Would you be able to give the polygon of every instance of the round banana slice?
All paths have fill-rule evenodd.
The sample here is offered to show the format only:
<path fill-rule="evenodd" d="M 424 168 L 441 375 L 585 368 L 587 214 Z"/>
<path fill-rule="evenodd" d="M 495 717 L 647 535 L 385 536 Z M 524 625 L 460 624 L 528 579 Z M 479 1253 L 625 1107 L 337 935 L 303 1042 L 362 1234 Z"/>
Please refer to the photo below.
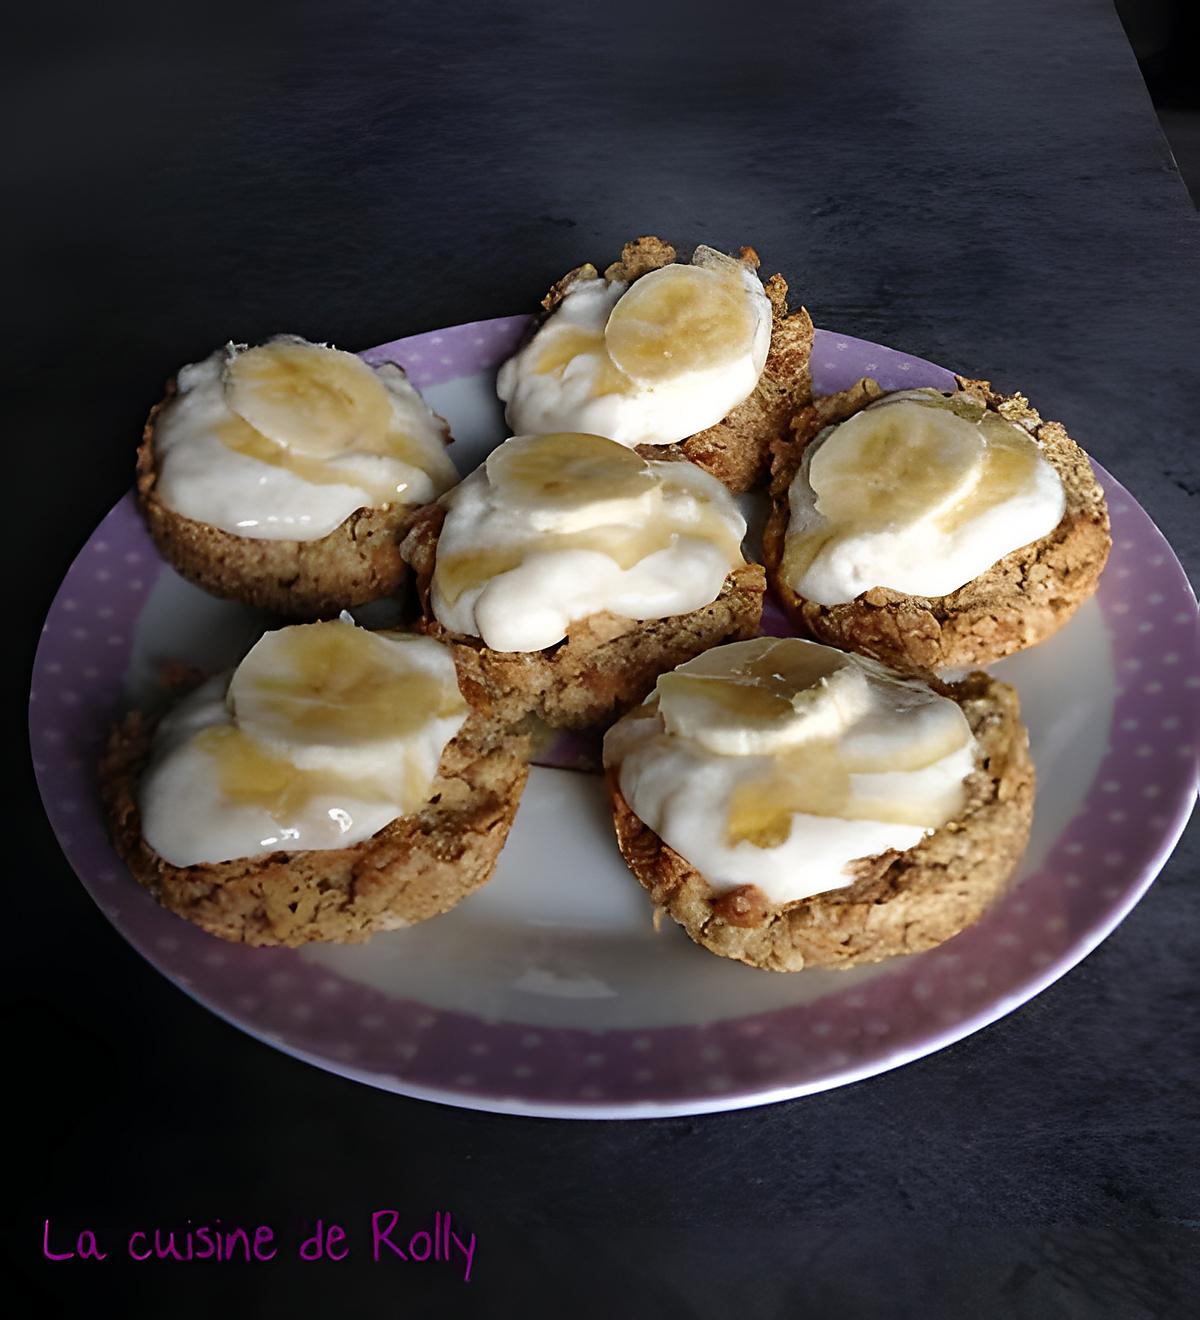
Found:
<path fill-rule="evenodd" d="M 623 294 L 610 315 L 604 333 L 609 356 L 618 369 L 641 383 L 651 384 L 684 374 L 709 370 L 753 352 L 766 301 L 764 296 L 750 288 L 738 263 L 722 257 L 723 264 L 671 264 L 643 275 Z"/>
<path fill-rule="evenodd" d="M 348 452 L 385 453 L 394 415 L 389 395 L 371 368 L 354 354 L 293 339 L 278 339 L 233 355 L 225 368 L 225 395 L 229 408 L 271 441 L 314 459 L 330 459 Z"/>
<path fill-rule="evenodd" d="M 840 742 L 840 753 L 849 773 L 862 776 L 885 775 L 897 772 L 912 773 L 934 765 L 970 743 L 972 739 L 970 727 L 960 707 L 927 689 L 922 693 L 916 687 L 909 697 L 889 683 L 885 703 L 847 729 Z"/>
<path fill-rule="evenodd" d="M 489 482 L 503 493 L 506 507 L 526 513 L 532 526 L 544 525 L 563 532 L 603 525 L 636 522 L 649 517 L 661 499 L 660 485 L 650 465 L 633 450 L 612 440 L 595 435 L 571 433 L 554 433 L 511 437 L 491 453 L 485 462 Z"/>
<path fill-rule="evenodd" d="M 228 701 L 238 728 L 301 769 L 329 769 L 348 777 L 372 778 L 404 757 L 420 759 L 424 751 L 436 747 L 432 765 L 423 767 L 431 778 L 442 747 L 464 722 L 468 709 L 458 687 L 453 661 L 446 649 L 430 638 L 369 632 L 341 619 L 267 632 L 240 663 L 229 684 Z"/>
<path fill-rule="evenodd" d="M 846 656 L 829 648 L 797 639 L 761 637 L 715 648 L 658 678 L 659 709 L 668 734 L 685 737 L 720 755 L 769 755 L 803 744 L 833 739 L 869 708 L 870 694 L 864 671 Z"/>
<path fill-rule="evenodd" d="M 958 752 L 965 752 L 965 748 L 952 748 L 942 761 L 921 769 L 873 774 L 850 773 L 847 800 L 839 813 L 845 819 L 913 826 L 926 831 L 932 830 L 961 814 L 967 798 L 963 765 L 959 763 L 951 776 L 946 773 L 945 767 Z"/>
<path fill-rule="evenodd" d="M 808 468 L 808 481 L 815 494 L 817 511 L 839 527 L 876 528 L 907 525 L 937 516 L 967 499 L 979 481 L 984 465 L 984 442 L 978 427 L 947 410 L 914 401 L 895 401 L 882 408 L 865 410 L 829 431 L 814 449 Z"/>

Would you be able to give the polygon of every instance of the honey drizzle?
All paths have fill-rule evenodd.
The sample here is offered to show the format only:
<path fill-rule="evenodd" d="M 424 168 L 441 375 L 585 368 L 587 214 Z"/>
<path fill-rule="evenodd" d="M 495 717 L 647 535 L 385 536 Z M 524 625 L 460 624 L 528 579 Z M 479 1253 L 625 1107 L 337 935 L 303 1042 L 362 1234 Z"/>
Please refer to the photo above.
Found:
<path fill-rule="evenodd" d="M 802 752 L 778 756 L 770 774 L 739 781 L 731 796 L 727 825 L 727 839 L 731 846 L 745 841 L 758 848 L 774 848 L 784 843 L 791 831 L 793 815 L 800 814 L 835 817 L 842 816 L 850 801 L 849 775 L 833 740 L 808 743 Z"/>
<path fill-rule="evenodd" d="M 981 425 L 986 439 L 982 471 L 978 482 L 968 497 L 937 519 L 938 528 L 947 533 L 956 531 L 996 506 L 1014 497 L 1033 475 L 1040 455 L 1038 444 L 1020 428 L 997 416 L 995 423 L 989 424 L 987 417 Z"/>
<path fill-rule="evenodd" d="M 574 550 L 590 550 L 610 556 L 623 570 L 628 570 L 651 554 L 670 548 L 683 536 L 707 540 L 717 545 L 733 565 L 741 558 L 741 542 L 710 507 L 702 505 L 701 518 L 688 520 L 661 515 L 652 524 L 634 528 L 612 525 L 571 532 L 542 532 L 525 544 L 491 547 L 437 557 L 434 577 L 440 596 L 452 607 L 466 591 L 482 586 L 494 577 L 518 567 L 532 555 Z"/>
<path fill-rule="evenodd" d="M 549 325 L 540 338 L 545 341 L 540 347 L 534 369 L 539 374 L 562 373 L 571 362 L 584 355 L 595 355 L 598 363 L 593 379 L 590 393 L 593 398 L 627 392 L 633 383 L 613 362 L 607 351 L 603 331 L 572 325 L 564 325 L 551 329 Z"/>
<path fill-rule="evenodd" d="M 221 794 L 231 805 L 261 808 L 277 821 L 284 822 L 293 817 L 316 797 L 344 795 L 357 801 L 386 802 L 397 800 L 396 788 L 366 781 L 352 780 L 328 771 L 299 768 L 286 758 L 274 754 L 259 741 L 234 724 L 219 724 L 204 729 L 195 735 L 194 745 L 216 763 Z"/>
<path fill-rule="evenodd" d="M 731 846 L 744 841 L 761 848 L 775 848 L 787 840 L 795 814 L 913 826 L 930 831 L 944 823 L 945 812 L 941 804 L 862 797 L 851 793 L 851 774 L 869 772 L 863 763 L 851 764 L 833 740 L 814 741 L 795 751 L 778 755 L 769 773 L 738 782 L 731 796 L 726 835 Z M 874 773 L 903 769 L 902 765 L 876 764 Z M 941 759 L 962 745 L 956 743 L 933 760 Z M 966 790 L 959 788 L 960 801 Z"/>
<path fill-rule="evenodd" d="M 271 440 L 235 414 L 217 429 L 217 438 L 230 450 L 271 466 L 289 471 L 309 484 L 320 485 L 343 485 L 365 490 L 369 495 L 374 506 L 384 506 L 399 500 L 408 488 L 409 482 L 382 483 L 361 473 L 335 468 L 319 460 L 295 452 Z"/>

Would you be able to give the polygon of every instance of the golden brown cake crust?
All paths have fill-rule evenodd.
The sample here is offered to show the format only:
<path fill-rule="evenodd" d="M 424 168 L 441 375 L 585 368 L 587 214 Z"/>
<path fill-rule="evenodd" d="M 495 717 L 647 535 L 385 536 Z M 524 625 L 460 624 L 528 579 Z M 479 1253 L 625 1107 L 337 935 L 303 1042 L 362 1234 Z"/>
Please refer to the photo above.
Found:
<path fill-rule="evenodd" d="M 788 285 L 782 275 L 776 273 L 764 282 L 764 289 L 772 307 L 772 330 L 770 347 L 764 371 L 754 392 L 714 426 L 671 446 L 640 445 L 639 452 L 646 458 L 685 457 L 712 474 L 737 493 L 761 484 L 768 472 L 773 440 L 785 434 L 792 415 L 811 399 L 810 357 L 813 338 L 813 322 L 804 308 L 788 313 Z M 619 259 L 604 270 L 605 279 L 631 282 L 649 272 L 676 261 L 676 248 L 654 236 L 641 236 L 626 244 Z M 541 304 L 550 313 L 578 281 L 598 278 L 596 267 L 585 263 L 557 281 Z M 760 259 L 752 247 L 743 247 L 739 254 L 744 264 L 757 271 Z"/>
<path fill-rule="evenodd" d="M 112 730 L 100 769 L 101 794 L 113 843 L 135 877 L 161 904 L 212 934 L 229 941 L 258 946 L 296 946 L 315 941 L 359 942 L 377 931 L 403 927 L 447 911 L 489 879 L 514 818 L 527 775 L 528 739 L 473 715 L 445 749 L 428 805 L 416 814 L 395 820 L 369 839 L 345 849 L 274 853 L 244 860 L 176 867 L 163 860 L 143 839 L 137 801 L 137 784 L 148 755 L 155 721 L 135 712 Z"/>
<path fill-rule="evenodd" d="M 181 575 L 215 595 L 295 618 L 321 618 L 398 592 L 408 573 L 399 551 L 399 544 L 417 506 L 398 505 L 388 509 L 359 509 L 324 538 L 309 541 L 269 540 L 241 537 L 170 510 L 159 497 L 154 435 L 156 418 L 177 392 L 174 379 L 170 380 L 163 400 L 148 415 L 137 457 L 137 498 L 149 531 L 163 557 Z M 450 430 L 442 423 L 448 444 Z"/>
<path fill-rule="evenodd" d="M 799 596 L 780 575 L 788 516 L 788 490 L 806 447 L 826 426 L 847 419 L 885 393 L 874 381 L 862 379 L 849 389 L 813 402 L 794 417 L 790 435 L 776 443 L 772 464 L 772 510 L 763 535 L 764 559 L 772 589 L 802 631 L 822 642 L 866 655 L 905 671 L 918 672 L 983 665 L 1044 640 L 1062 626 L 1097 587 L 1111 544 L 1107 506 L 1087 457 L 1059 423 L 1043 421 L 1023 396 L 993 393 L 988 382 L 957 377 L 959 387 L 1037 438 L 1062 481 L 1067 504 L 1062 520 L 1050 535 L 1006 555 L 981 576 L 943 597 L 917 597 L 877 586 L 849 602 L 824 607 Z"/>
<path fill-rule="evenodd" d="M 642 622 L 624 619 L 605 611 L 571 624 L 566 640 L 554 647 L 536 652 L 498 652 L 487 647 L 478 639 L 444 629 L 435 617 L 429 600 L 437 543 L 446 510 L 433 504 L 419 512 L 401 549 L 412 569 L 422 614 L 414 627 L 448 645 L 453 653 L 462 689 L 470 703 L 501 722 L 514 722 L 531 713 L 558 728 L 583 728 L 607 723 L 645 698 L 659 675 L 716 644 L 753 637 L 758 631 L 766 582 L 760 565 L 746 565 L 731 571 L 715 601 L 687 614 Z"/>
<path fill-rule="evenodd" d="M 968 804 L 962 816 L 905 853 L 889 853 L 857 863 L 859 877 L 849 886 L 775 908 L 751 885 L 717 896 L 702 875 L 632 813 L 610 772 L 609 785 L 618 844 L 631 870 L 659 908 L 666 910 L 694 941 L 718 954 L 769 970 L 792 971 L 815 966 L 847 967 L 933 947 L 972 924 L 1003 892 L 1026 845 L 1033 812 L 1034 771 L 1014 689 L 979 672 L 958 684 L 932 686 L 960 704 L 982 749 L 980 767 L 968 779 Z"/>

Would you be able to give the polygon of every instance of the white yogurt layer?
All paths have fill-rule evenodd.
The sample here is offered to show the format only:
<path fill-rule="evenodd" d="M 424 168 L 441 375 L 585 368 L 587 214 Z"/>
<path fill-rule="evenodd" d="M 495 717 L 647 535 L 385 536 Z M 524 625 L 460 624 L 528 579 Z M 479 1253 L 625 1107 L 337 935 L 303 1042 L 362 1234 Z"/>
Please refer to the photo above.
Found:
<path fill-rule="evenodd" d="M 848 602 L 876 586 L 926 598 L 947 595 L 983 574 L 1006 555 L 1051 533 L 1064 516 L 1065 497 L 1060 477 L 1032 435 L 965 395 L 947 396 L 931 389 L 890 394 L 841 424 L 827 428 L 808 447 L 789 491 L 789 524 L 782 567 L 783 577 L 799 595 L 824 606 Z"/>
<path fill-rule="evenodd" d="M 717 893 L 754 884 L 774 907 L 852 884 L 851 863 L 893 850 L 902 853 L 962 813 L 966 800 L 964 781 L 976 766 L 976 743 L 960 706 L 916 680 L 900 677 L 876 662 L 797 639 L 760 638 L 715 648 L 662 677 L 648 701 L 615 724 L 604 739 L 604 765 L 616 769 L 620 790 L 633 813 L 700 872 Z"/>
<path fill-rule="evenodd" d="M 710 249 L 699 248 L 691 266 L 677 264 L 652 272 L 629 284 L 597 278 L 579 280 L 522 349 L 499 370 L 498 389 L 510 428 L 517 433 L 569 431 L 599 434 L 630 446 L 674 443 L 713 426 L 753 392 L 763 371 L 770 345 L 772 308 L 754 271 Z"/>
<path fill-rule="evenodd" d="M 565 434 L 509 438 L 482 466 L 442 499 L 448 510 L 439 537 L 431 594 L 432 611 L 441 624 L 459 634 L 479 637 L 497 651 L 538 651 L 563 640 L 571 623 L 604 610 L 633 621 L 684 614 L 715 601 L 730 570 L 744 563 L 740 547 L 747 525 L 725 486 L 688 462 L 644 460 L 634 452 L 602 437 Z"/>
<path fill-rule="evenodd" d="M 448 649 L 428 638 L 367 632 L 345 621 L 293 626 L 265 634 L 234 672 L 207 681 L 159 723 L 138 795 L 143 834 L 150 846 L 171 865 L 180 867 L 254 857 L 269 852 L 343 848 L 364 841 L 392 821 L 425 805 L 445 746 L 459 732 L 467 713 Z"/>
<path fill-rule="evenodd" d="M 428 503 L 455 482 L 458 474 L 446 453 L 444 426 L 395 363 L 371 367 L 353 355 L 286 336 L 255 349 L 231 345 L 178 372 L 176 395 L 156 417 L 154 436 L 159 498 L 176 513 L 248 539 L 315 541 L 329 534 L 358 509 Z"/>

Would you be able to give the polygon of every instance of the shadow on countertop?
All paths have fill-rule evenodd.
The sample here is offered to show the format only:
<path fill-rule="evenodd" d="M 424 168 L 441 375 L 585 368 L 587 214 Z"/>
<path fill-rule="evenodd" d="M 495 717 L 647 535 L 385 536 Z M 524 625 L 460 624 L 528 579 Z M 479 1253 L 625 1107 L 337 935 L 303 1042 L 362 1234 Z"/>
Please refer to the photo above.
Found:
<path fill-rule="evenodd" d="M 1194 203 L 1200 207 L 1200 69 L 1197 64 L 1200 22 L 1194 0 L 1116 0 L 1116 8 L 1144 77 L 1162 127 Z"/>

